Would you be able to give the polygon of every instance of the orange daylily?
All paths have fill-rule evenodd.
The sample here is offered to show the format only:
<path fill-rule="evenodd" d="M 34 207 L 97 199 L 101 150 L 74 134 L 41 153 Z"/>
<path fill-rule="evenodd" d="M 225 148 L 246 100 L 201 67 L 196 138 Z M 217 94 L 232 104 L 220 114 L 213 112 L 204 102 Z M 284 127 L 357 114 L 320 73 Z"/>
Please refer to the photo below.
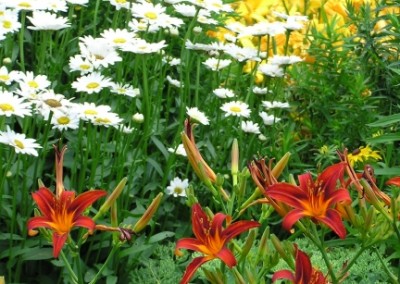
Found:
<path fill-rule="evenodd" d="M 288 270 L 281 270 L 274 273 L 272 280 L 274 282 L 279 279 L 287 279 L 291 281 L 295 284 L 324 284 L 329 283 L 328 281 L 321 271 L 314 269 L 312 266 L 309 256 L 305 253 L 297 248 L 295 244 L 295 273 Z"/>
<path fill-rule="evenodd" d="M 223 223 L 225 219 L 230 220 L 230 217 L 222 213 L 217 213 L 211 220 L 203 210 L 200 204 L 197 203 L 192 206 L 192 220 L 193 232 L 196 238 L 184 238 L 177 241 L 175 254 L 181 255 L 180 249 L 187 249 L 203 253 L 205 255 L 196 258 L 189 264 L 181 281 L 180 284 L 188 283 L 198 268 L 204 263 L 217 258 L 221 259 L 230 269 L 237 264 L 235 256 L 226 246 L 229 241 L 236 236 L 252 228 L 260 226 L 259 222 L 253 221 L 238 221 L 230 224 L 225 228 L 223 228 Z"/>
<path fill-rule="evenodd" d="M 326 168 L 314 182 L 310 173 L 303 174 L 299 176 L 300 185 L 296 186 L 288 183 L 279 183 L 271 185 L 264 193 L 271 198 L 283 202 L 294 208 L 284 217 L 282 226 L 289 231 L 295 223 L 302 217 L 311 217 L 313 221 L 321 222 L 325 224 L 335 232 L 342 240 L 346 235 L 346 231 L 341 219 L 339 212 L 334 208 L 335 204 L 339 202 L 352 202 L 348 191 L 344 188 L 336 189 L 337 180 L 342 178 L 347 164 L 342 162 Z"/>
<path fill-rule="evenodd" d="M 386 185 L 393 185 L 399 187 L 400 187 L 400 177 L 396 177 L 389 179 L 386 183 Z"/>
<path fill-rule="evenodd" d="M 62 183 L 62 172 L 63 156 L 66 150 L 65 146 L 60 152 L 56 147 L 56 195 L 46 187 L 42 187 L 36 192 L 31 194 L 38 207 L 42 215 L 34 217 L 28 220 L 28 225 L 29 235 L 33 236 L 37 234 L 36 228 L 43 227 L 53 230 L 53 255 L 56 259 L 65 243 L 69 233 L 73 227 L 83 227 L 93 231 L 95 228 L 95 222 L 90 218 L 82 215 L 83 211 L 98 199 L 108 194 L 103 190 L 94 190 L 82 193 L 75 198 L 75 192 L 65 190 Z"/>

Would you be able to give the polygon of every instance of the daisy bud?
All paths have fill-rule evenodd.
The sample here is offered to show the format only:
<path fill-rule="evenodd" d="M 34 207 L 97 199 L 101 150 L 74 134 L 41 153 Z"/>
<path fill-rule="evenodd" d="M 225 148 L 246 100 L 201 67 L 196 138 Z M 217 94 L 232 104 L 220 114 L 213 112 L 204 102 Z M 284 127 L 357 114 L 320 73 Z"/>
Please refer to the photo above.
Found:
<path fill-rule="evenodd" d="M 5 65 L 13 63 L 12 62 L 11 58 L 7 57 L 3 59 L 3 64 Z"/>
<path fill-rule="evenodd" d="M 145 227 L 150 221 L 153 216 L 157 210 L 161 202 L 162 196 L 163 198 L 163 193 L 159 193 L 153 200 L 152 202 L 140 219 L 138 220 L 133 229 L 134 232 L 137 233 L 144 229 Z"/>
<path fill-rule="evenodd" d="M 136 113 L 132 116 L 132 120 L 138 123 L 143 123 L 144 119 L 144 115 L 140 113 Z"/>

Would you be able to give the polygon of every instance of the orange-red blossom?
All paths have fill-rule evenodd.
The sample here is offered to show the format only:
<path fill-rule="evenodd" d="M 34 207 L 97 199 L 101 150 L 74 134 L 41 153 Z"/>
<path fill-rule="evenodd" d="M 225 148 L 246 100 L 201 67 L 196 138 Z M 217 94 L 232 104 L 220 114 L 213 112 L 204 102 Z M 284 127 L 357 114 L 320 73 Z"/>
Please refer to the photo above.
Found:
<path fill-rule="evenodd" d="M 274 282 L 279 279 L 286 279 L 290 280 L 293 284 L 324 284 L 329 283 L 328 281 L 321 271 L 314 269 L 312 266 L 309 256 L 305 253 L 297 248 L 295 244 L 295 273 L 288 270 L 281 270 L 274 273 L 272 280 Z"/>
<path fill-rule="evenodd" d="M 85 192 L 75 197 L 75 191 L 65 191 L 62 182 L 62 178 L 63 156 L 66 150 L 66 146 L 60 151 L 56 150 L 56 195 L 46 187 L 42 187 L 36 192 L 31 194 L 38 207 L 42 215 L 34 217 L 28 220 L 28 225 L 29 235 L 34 235 L 38 232 L 34 229 L 41 227 L 51 229 L 53 232 L 52 238 L 53 242 L 53 255 L 56 259 L 65 243 L 69 233 L 73 227 L 83 227 L 92 232 L 95 228 L 95 223 L 91 218 L 82 215 L 83 211 L 98 199 L 108 194 L 103 190 L 94 190 Z"/>
<path fill-rule="evenodd" d="M 221 259 L 230 269 L 237 264 L 234 254 L 227 248 L 227 244 L 231 239 L 244 232 L 252 228 L 260 226 L 259 222 L 253 221 L 238 221 L 230 224 L 225 229 L 223 226 L 224 219 L 228 219 L 228 224 L 231 218 L 223 213 L 218 213 L 211 219 L 206 215 L 199 203 L 197 203 L 192 206 L 192 220 L 193 232 L 196 238 L 184 238 L 177 241 L 175 254 L 181 255 L 180 249 L 187 249 L 200 252 L 204 254 L 204 256 L 196 257 L 188 266 L 180 283 L 183 284 L 188 283 L 198 268 L 204 263 L 217 258 Z"/>
<path fill-rule="evenodd" d="M 330 228 L 342 239 L 346 237 L 346 231 L 341 219 L 341 214 L 334 208 L 337 202 L 351 202 L 351 198 L 346 188 L 341 188 L 337 189 L 336 186 L 338 179 L 342 179 L 347 163 L 342 162 L 326 168 L 314 182 L 310 173 L 303 174 L 298 177 L 300 185 L 296 186 L 288 183 L 277 183 L 268 187 L 265 193 L 271 198 L 285 203 L 295 208 L 285 215 L 282 224 L 285 229 L 290 230 L 295 223 L 302 217 L 310 217 L 314 221 L 323 223 Z"/>

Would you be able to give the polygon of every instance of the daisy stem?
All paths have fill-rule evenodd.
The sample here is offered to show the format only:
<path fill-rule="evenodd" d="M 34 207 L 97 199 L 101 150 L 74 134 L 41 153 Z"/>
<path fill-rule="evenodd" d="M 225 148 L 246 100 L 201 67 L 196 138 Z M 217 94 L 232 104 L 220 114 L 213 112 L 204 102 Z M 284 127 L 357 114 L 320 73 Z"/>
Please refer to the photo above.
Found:
<path fill-rule="evenodd" d="M 19 32 L 19 47 L 20 63 L 21 71 L 25 72 L 25 66 L 24 49 L 24 38 L 25 28 L 26 16 L 26 12 L 25 10 L 21 10 L 21 28 Z"/>
<path fill-rule="evenodd" d="M 96 0 L 95 8 L 94 12 L 93 25 L 93 36 L 96 36 L 97 34 L 97 28 L 96 30 L 97 25 L 97 21 L 99 10 L 100 4 L 100 0 Z"/>

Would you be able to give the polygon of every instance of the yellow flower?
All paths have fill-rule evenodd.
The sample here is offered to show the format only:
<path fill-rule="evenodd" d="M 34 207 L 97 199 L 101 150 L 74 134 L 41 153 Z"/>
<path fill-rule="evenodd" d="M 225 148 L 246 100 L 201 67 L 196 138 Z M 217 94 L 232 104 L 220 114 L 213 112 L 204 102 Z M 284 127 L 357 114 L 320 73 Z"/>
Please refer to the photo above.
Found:
<path fill-rule="evenodd" d="M 352 153 L 348 154 L 348 159 L 352 168 L 355 164 L 360 163 L 364 163 L 370 161 L 376 161 L 382 159 L 378 151 L 372 150 L 370 146 L 368 144 L 366 147 L 362 146 L 354 150 Z"/>

